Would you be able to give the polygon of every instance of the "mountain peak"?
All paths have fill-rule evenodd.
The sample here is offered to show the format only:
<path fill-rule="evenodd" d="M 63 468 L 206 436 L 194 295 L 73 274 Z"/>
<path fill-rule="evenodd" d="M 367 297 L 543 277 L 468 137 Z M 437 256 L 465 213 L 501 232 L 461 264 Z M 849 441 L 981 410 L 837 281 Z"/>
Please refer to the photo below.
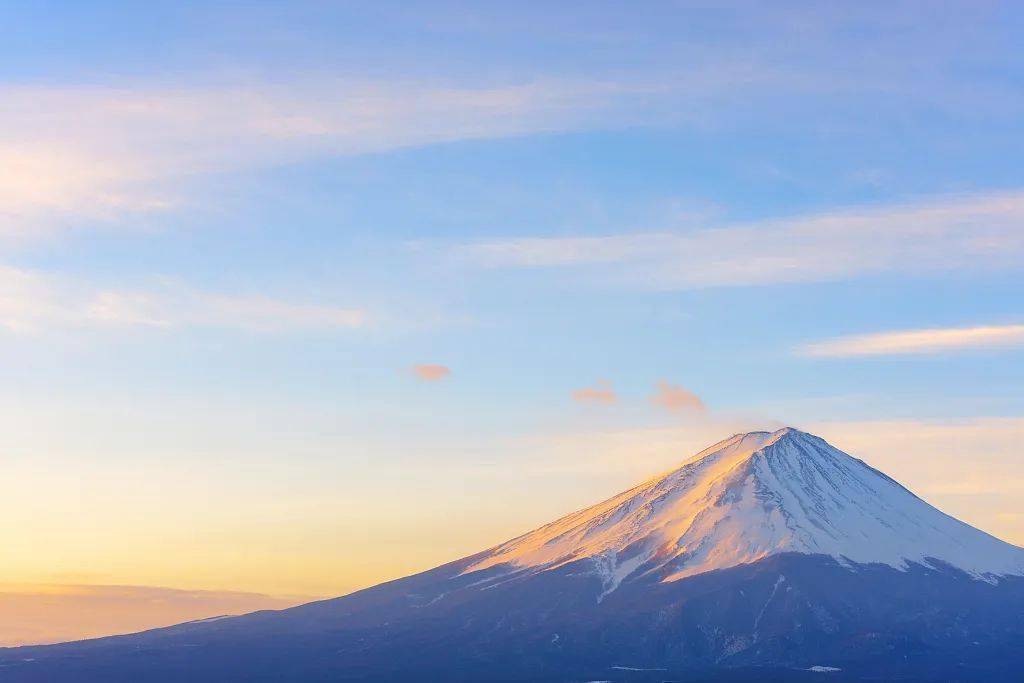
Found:
<path fill-rule="evenodd" d="M 914 563 L 937 568 L 951 566 L 987 581 L 1004 574 L 1024 574 L 1024 550 L 996 539 L 935 509 L 887 476 L 811 434 L 787 426 L 774 432 L 760 431 L 736 434 L 702 451 L 677 468 L 589 508 L 576 512 L 488 551 L 466 571 L 506 565 L 511 568 L 544 571 L 587 559 L 603 578 L 608 592 L 624 580 L 646 576 L 668 581 L 757 561 L 782 552 L 829 555 L 847 566 L 880 562 L 904 570 Z"/>
<path fill-rule="evenodd" d="M 734 434 L 730 437 L 712 445 L 690 458 L 687 462 L 699 459 L 705 455 L 713 453 L 723 448 L 736 446 L 749 447 L 755 451 L 759 448 L 766 447 L 783 439 L 797 439 L 806 437 L 817 438 L 794 427 L 788 426 L 772 431 L 762 430 L 747 432 L 741 432 Z"/>
<path fill-rule="evenodd" d="M 791 426 L 787 426 L 770 433 L 771 438 L 776 440 L 787 437 L 795 438 L 807 434 Z"/>
<path fill-rule="evenodd" d="M 772 431 L 755 431 L 744 433 L 737 433 L 733 438 L 739 438 L 751 442 L 758 441 L 764 446 L 786 439 L 797 439 L 809 437 L 815 439 L 819 438 L 802 431 L 794 427 L 788 426 Z"/>

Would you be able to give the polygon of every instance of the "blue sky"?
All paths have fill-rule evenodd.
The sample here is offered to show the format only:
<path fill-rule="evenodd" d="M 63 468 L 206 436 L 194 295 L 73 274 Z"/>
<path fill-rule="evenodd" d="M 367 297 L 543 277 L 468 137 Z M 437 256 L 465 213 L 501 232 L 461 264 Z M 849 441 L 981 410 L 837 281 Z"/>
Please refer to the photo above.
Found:
<path fill-rule="evenodd" d="M 788 3 L 515 3 L 80 3 L 0 4 L 0 161 L 0 336 L 4 450 L 25 491 L 7 504 L 30 537 L 50 539 L 53 551 L 11 568 L 9 580 L 111 582 L 325 595 L 442 562 L 614 491 L 735 430 L 789 424 L 812 428 L 894 473 L 939 506 L 1008 539 L 1024 542 L 1020 440 L 1024 435 L 1024 203 L 1021 11 L 1011 3 L 868 3 L 810 6 Z M 142 530 L 176 557 L 169 565 L 138 539 Z M 450 369 L 440 380 L 416 376 L 422 363 Z M 269 569 L 243 568 L 257 546 Z M 295 555 L 300 540 L 320 547 L 322 556 Z M 467 530 L 450 526 L 457 516 L 474 517 Z"/>

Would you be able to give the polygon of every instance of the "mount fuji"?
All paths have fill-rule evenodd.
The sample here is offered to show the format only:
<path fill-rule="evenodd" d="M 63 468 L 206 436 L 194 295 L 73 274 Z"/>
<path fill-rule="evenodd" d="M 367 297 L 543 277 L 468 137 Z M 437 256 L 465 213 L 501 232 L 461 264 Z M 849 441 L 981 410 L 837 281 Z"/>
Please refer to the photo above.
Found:
<path fill-rule="evenodd" d="M 57 645 L 0 650 L 0 679 L 7 681 L 702 681 L 898 680 L 919 681 L 1024 681 L 1024 551 L 942 513 L 881 472 L 812 435 L 788 427 L 779 431 L 738 434 L 706 449 L 677 468 L 607 500 L 480 553 L 422 573 L 341 597 L 289 609 L 187 623 L 137 634 Z"/>

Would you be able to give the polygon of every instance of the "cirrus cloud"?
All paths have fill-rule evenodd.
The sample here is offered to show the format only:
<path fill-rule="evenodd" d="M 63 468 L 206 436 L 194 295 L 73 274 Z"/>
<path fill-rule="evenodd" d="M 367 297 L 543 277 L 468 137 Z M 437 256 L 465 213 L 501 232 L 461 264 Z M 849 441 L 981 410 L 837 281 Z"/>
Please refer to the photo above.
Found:
<path fill-rule="evenodd" d="M 189 179 L 204 174 L 268 167 L 310 159 L 372 153 L 433 144 L 550 132 L 597 125 L 623 102 L 650 88 L 614 82 L 547 80 L 482 87 L 321 77 L 287 84 L 261 82 L 214 85 L 189 84 L 173 87 L 152 84 L 52 86 L 0 83 L 0 168 L 0 239 L 27 239 L 73 225 L 166 209 L 185 203 Z"/>
<path fill-rule="evenodd" d="M 478 268 L 576 269 L 590 278 L 619 285 L 666 290 L 712 287 L 838 281 L 876 273 L 913 273 L 1024 267 L 1024 189 L 998 193 L 937 197 L 922 201 L 878 207 L 839 209 L 819 214 L 673 232 L 646 232 L 590 237 L 518 237 L 458 245 L 453 249 L 456 261 Z"/>
<path fill-rule="evenodd" d="M 930 328 L 846 336 L 806 344 L 797 348 L 799 354 L 814 357 L 846 357 L 900 355 L 927 355 L 963 351 L 1024 347 L 1024 324 L 944 328 Z"/>
<path fill-rule="evenodd" d="M 0 266 L 0 330 L 28 334 L 65 329 L 111 329 L 140 328 L 163 329 L 188 327 L 226 328 L 262 332 L 277 332 L 360 328 L 367 324 L 367 313 L 361 309 L 299 301 L 263 295 L 246 295 L 205 291 L 174 281 L 166 280 L 141 288 L 111 288 L 46 272 Z"/>

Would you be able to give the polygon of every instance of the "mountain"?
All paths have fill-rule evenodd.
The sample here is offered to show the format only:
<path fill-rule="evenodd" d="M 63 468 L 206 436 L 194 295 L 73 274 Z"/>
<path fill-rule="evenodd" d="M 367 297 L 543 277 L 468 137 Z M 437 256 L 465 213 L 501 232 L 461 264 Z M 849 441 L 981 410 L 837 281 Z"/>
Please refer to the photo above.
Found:
<path fill-rule="evenodd" d="M 58 645 L 0 650 L 0 681 L 670 681 L 910 680 L 915 681 L 1024 681 L 1024 551 L 940 512 L 890 478 L 814 436 L 789 429 L 736 435 L 705 450 L 673 471 L 491 549 L 429 571 L 338 598 L 287 609 L 185 624 L 138 634 Z"/>
<path fill-rule="evenodd" d="M 624 579 L 652 574 L 664 582 L 757 561 L 784 552 L 827 555 L 847 565 L 879 563 L 905 570 L 910 564 L 948 564 L 981 579 L 1024 573 L 1024 551 L 981 532 L 938 511 L 883 474 L 812 435 L 790 428 L 736 435 L 697 454 L 689 463 L 595 506 L 566 517 L 487 552 L 470 570 L 508 564 L 533 570 L 546 570 L 589 557 L 611 592 Z"/>

